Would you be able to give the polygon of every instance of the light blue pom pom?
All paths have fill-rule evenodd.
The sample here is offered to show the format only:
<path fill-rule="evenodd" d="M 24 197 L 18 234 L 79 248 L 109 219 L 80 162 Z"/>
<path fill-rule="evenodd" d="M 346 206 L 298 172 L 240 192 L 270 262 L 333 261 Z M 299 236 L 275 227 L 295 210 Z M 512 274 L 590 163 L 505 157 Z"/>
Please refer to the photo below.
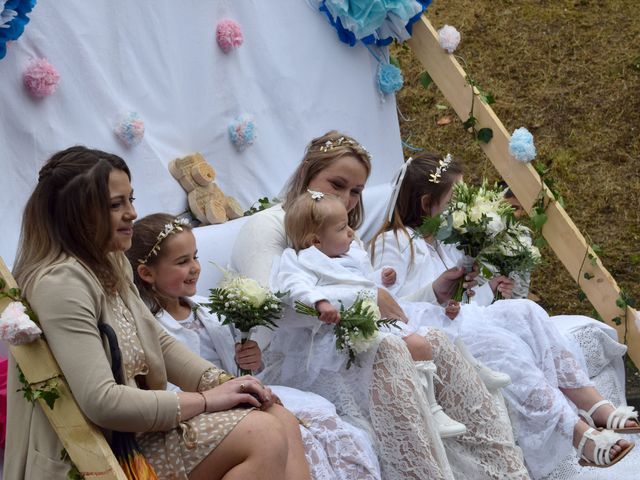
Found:
<path fill-rule="evenodd" d="M 509 144 L 509 152 L 516 160 L 527 163 L 533 160 L 536 156 L 536 151 L 533 139 L 533 136 L 526 128 L 522 127 L 515 130 L 512 135 Z"/>
<path fill-rule="evenodd" d="M 393 93 L 399 90 L 403 87 L 403 78 L 401 70 L 391 63 L 380 64 L 378 72 L 378 85 L 381 92 L 385 94 Z"/>
<path fill-rule="evenodd" d="M 230 139 L 238 151 L 242 151 L 254 143 L 257 135 L 256 127 L 251 114 L 242 114 L 235 119 L 229 124 L 228 128 Z"/>

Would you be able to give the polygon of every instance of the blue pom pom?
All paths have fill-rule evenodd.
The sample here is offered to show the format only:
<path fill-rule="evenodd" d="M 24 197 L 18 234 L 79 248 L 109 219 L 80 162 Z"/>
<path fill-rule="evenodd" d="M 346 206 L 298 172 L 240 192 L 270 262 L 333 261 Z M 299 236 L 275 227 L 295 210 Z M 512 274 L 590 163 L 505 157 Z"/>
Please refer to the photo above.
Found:
<path fill-rule="evenodd" d="M 394 65 L 388 63 L 380 65 L 378 72 L 378 85 L 381 92 L 385 94 L 393 93 L 399 90 L 403 87 L 403 78 L 401 70 Z"/>
<path fill-rule="evenodd" d="M 515 130 L 512 135 L 509 144 L 509 152 L 516 160 L 527 163 L 533 160 L 536 156 L 536 151 L 533 139 L 533 136 L 526 128 L 522 127 Z"/>
<path fill-rule="evenodd" d="M 242 114 L 235 119 L 229 124 L 228 128 L 230 139 L 238 151 L 242 151 L 254 143 L 257 135 L 256 127 L 251 114 Z"/>

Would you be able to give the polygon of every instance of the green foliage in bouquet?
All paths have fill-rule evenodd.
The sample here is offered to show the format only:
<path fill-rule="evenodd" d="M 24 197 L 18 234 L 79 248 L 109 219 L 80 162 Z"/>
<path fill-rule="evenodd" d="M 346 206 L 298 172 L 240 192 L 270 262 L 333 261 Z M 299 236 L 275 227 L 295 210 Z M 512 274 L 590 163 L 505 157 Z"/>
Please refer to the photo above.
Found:
<path fill-rule="evenodd" d="M 480 186 L 472 186 L 460 181 L 454 185 L 452 199 L 446 211 L 441 215 L 423 218 L 423 222 L 417 229 L 417 236 L 430 236 L 445 244 L 453 244 L 468 257 L 465 268 L 469 272 L 474 262 L 485 250 L 500 242 L 500 237 L 504 235 L 515 221 L 514 209 L 504 198 L 504 191 L 495 184 L 491 189 L 485 179 Z M 452 300 L 460 301 L 464 300 L 463 278 L 461 278 Z"/>
<path fill-rule="evenodd" d="M 281 299 L 286 293 L 277 292 L 273 293 L 253 279 L 241 277 L 229 277 L 217 288 L 210 289 L 209 303 L 204 304 L 211 312 L 223 317 L 222 325 L 232 325 L 241 332 L 249 332 L 253 327 L 262 326 L 271 329 L 277 327 L 275 321 L 281 317 L 283 309 Z"/>
<path fill-rule="evenodd" d="M 515 223 L 491 246 L 481 253 L 481 262 L 488 265 L 490 270 L 497 272 L 497 274 L 508 276 L 512 273 L 520 274 L 524 274 L 533 270 L 542 263 L 541 255 L 539 250 L 532 242 L 532 233 L 527 227 L 519 223 Z"/>
<path fill-rule="evenodd" d="M 283 310 L 283 305 L 280 299 L 288 293 L 273 292 L 252 279 L 235 275 L 230 272 L 225 272 L 225 277 L 219 287 L 210 290 L 209 303 L 204 304 L 210 312 L 221 316 L 221 324 L 228 325 L 242 333 L 241 340 L 242 345 L 248 340 L 249 333 L 253 327 L 262 326 L 272 330 L 277 327 L 275 321 L 281 317 Z M 251 374 L 251 371 L 239 368 L 239 375 Z"/>
<path fill-rule="evenodd" d="M 381 326 L 396 326 L 397 320 L 393 319 L 381 318 L 376 304 L 368 296 L 358 295 L 353 304 L 347 309 L 340 300 L 340 321 L 334 327 L 334 332 L 336 339 L 336 350 L 345 352 L 348 356 L 347 369 L 355 362 L 358 366 L 357 355 L 369 349 Z M 295 304 L 295 311 L 301 314 L 319 317 L 319 313 L 315 308 L 298 301 Z"/>

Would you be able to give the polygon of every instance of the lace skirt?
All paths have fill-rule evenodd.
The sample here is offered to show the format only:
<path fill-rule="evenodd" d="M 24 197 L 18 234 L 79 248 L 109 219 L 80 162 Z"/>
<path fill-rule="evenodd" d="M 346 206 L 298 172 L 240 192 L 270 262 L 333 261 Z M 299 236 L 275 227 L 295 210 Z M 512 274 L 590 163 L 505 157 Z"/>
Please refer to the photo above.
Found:
<path fill-rule="evenodd" d="M 459 315 L 452 321 L 445 317 L 441 307 L 425 304 L 413 305 L 410 324 L 415 328 L 426 323 L 435 323 L 443 328 L 451 338 L 460 336 L 476 358 L 491 368 L 509 374 L 512 380 L 510 385 L 502 389 L 516 435 L 517 441 L 523 452 L 527 466 L 535 479 L 547 474 L 572 451 L 573 428 L 578 420 L 576 409 L 560 390 L 594 386 L 587 376 L 584 358 L 577 344 L 572 342 L 559 332 L 545 311 L 535 303 L 527 300 L 503 300 L 486 307 L 471 304 L 463 305 Z"/>
<path fill-rule="evenodd" d="M 375 450 L 379 460 L 382 476 L 385 480 L 430 479 L 453 479 L 445 453 L 409 352 L 401 339 L 391 334 L 379 334 L 375 345 L 357 357 L 359 364 L 346 369 L 346 356 L 335 349 L 333 335 L 328 332 L 329 340 L 315 337 L 313 347 L 325 343 L 330 346 L 322 351 L 327 357 L 326 366 L 316 357 L 320 363 L 298 363 L 298 369 L 285 369 L 286 384 L 291 387 L 309 390 L 324 397 L 334 404 L 339 415 L 353 425 L 365 431 L 373 440 Z M 265 382 L 274 384 L 283 383 L 282 364 L 290 353 L 286 350 L 278 350 L 278 341 L 272 343 L 265 354 Z M 310 377 L 307 367 L 314 372 Z M 277 332 L 276 336 L 286 332 Z M 290 342 L 283 343 L 292 346 Z"/>

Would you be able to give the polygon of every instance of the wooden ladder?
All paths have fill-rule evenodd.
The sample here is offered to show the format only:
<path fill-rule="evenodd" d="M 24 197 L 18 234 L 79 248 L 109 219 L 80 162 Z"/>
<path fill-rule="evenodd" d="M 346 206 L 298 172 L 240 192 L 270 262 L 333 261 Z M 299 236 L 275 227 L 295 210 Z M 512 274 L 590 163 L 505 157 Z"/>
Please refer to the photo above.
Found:
<path fill-rule="evenodd" d="M 114 480 L 127 480 L 102 432 L 84 416 L 74 398 L 64 377 L 45 340 L 41 338 L 31 343 L 17 346 L 8 345 L 10 352 L 16 361 L 29 385 L 33 387 L 44 385 L 47 381 L 55 379 L 60 396 L 55 400 L 54 408 L 50 408 L 43 399 L 37 399 L 40 405 L 71 459 L 81 474 L 88 478 L 96 478 Z M 7 291 L 12 288 L 17 288 L 16 282 L 2 259 L 0 257 L 0 277 L 4 282 L 4 288 L 0 291 Z M 11 300 L 6 297 L 0 299 L 0 313 L 4 310 Z"/>
<path fill-rule="evenodd" d="M 618 339 L 626 339 L 629 355 L 636 365 L 640 367 L 640 329 L 636 321 L 637 312 L 629 306 L 622 308 L 617 304 L 622 294 L 619 287 L 561 205 L 555 199 L 551 191 L 543 184 L 539 175 L 531 165 L 514 160 L 508 153 L 510 135 L 489 105 L 476 98 L 474 105 L 474 115 L 477 120 L 476 128 L 492 128 L 493 138 L 487 143 L 480 143 L 483 150 L 529 214 L 542 190 L 548 218 L 542 230 L 543 236 L 605 322 L 618 330 Z M 472 92 L 479 97 L 479 91 L 467 82 L 465 72 L 453 55 L 446 53 L 439 44 L 438 34 L 425 15 L 413 27 L 412 37 L 407 43 L 459 117 L 464 121 L 468 117 Z M 584 281 L 583 275 L 588 274 L 591 279 Z M 618 325 L 613 319 L 621 319 Z"/>

